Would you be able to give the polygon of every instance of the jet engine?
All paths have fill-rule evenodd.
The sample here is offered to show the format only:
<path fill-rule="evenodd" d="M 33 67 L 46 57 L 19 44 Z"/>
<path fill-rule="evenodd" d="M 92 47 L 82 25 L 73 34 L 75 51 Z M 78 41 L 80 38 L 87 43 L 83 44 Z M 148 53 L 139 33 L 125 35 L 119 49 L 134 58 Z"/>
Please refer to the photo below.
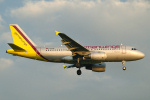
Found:
<path fill-rule="evenodd" d="M 107 55 L 103 52 L 93 52 L 89 54 L 84 56 L 83 58 L 85 61 L 85 59 L 98 60 L 104 61 L 107 57 Z"/>
<path fill-rule="evenodd" d="M 106 64 L 104 63 L 98 63 L 96 64 L 92 64 L 85 67 L 87 70 L 91 70 L 95 72 L 105 72 Z"/>

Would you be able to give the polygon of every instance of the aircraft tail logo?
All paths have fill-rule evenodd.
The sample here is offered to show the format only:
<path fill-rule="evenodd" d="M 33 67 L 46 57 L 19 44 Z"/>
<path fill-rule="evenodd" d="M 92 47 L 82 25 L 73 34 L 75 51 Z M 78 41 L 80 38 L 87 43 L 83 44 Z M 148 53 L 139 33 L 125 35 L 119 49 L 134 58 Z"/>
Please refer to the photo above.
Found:
<path fill-rule="evenodd" d="M 14 24 L 10 25 L 10 28 L 12 35 L 15 46 L 16 45 L 22 48 L 23 49 L 31 49 L 36 46 L 35 44 L 25 33 L 18 25 Z"/>
<path fill-rule="evenodd" d="M 37 59 L 41 60 L 48 61 L 45 57 L 42 56 L 38 50 L 37 51 L 36 45 L 25 33 L 17 24 L 11 24 L 10 27 L 10 31 L 11 29 L 12 36 L 14 43 L 8 43 L 8 44 L 12 49 L 7 50 L 6 53 L 10 53 L 11 54 L 25 57 L 33 59 Z"/>

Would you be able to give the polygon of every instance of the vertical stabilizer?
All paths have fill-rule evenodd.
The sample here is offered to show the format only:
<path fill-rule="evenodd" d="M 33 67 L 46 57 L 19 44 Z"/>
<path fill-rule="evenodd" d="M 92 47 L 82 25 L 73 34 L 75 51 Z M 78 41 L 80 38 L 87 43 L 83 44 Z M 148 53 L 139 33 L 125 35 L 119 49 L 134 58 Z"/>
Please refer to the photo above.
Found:
<path fill-rule="evenodd" d="M 14 44 L 12 43 L 8 43 L 9 45 L 12 49 L 7 50 L 6 53 L 10 53 L 11 54 L 20 56 L 29 58 L 34 59 L 48 61 L 45 57 L 43 57 L 37 49 L 35 44 L 25 33 L 17 24 L 11 24 L 10 27 L 11 33 L 13 38 Z"/>
<path fill-rule="evenodd" d="M 12 34 L 13 40 L 15 45 L 22 47 L 24 49 L 29 48 L 31 45 L 31 47 L 34 46 L 35 48 L 36 45 L 25 33 L 17 24 L 12 24 L 11 23 L 10 28 Z"/>

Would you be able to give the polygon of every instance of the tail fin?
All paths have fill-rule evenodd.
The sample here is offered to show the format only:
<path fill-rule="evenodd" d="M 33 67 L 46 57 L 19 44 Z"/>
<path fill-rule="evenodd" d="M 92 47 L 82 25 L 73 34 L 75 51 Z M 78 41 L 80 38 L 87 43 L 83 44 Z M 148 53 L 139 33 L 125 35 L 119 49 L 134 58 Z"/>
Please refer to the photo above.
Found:
<path fill-rule="evenodd" d="M 12 35 L 15 46 L 16 45 L 22 48 L 23 49 L 27 49 L 32 48 L 36 46 L 35 44 L 25 33 L 17 24 L 12 24 L 11 23 L 10 28 Z"/>
<path fill-rule="evenodd" d="M 48 61 L 45 57 L 41 55 L 39 51 L 37 49 L 35 44 L 34 43 L 25 33 L 17 24 L 12 24 L 11 23 L 10 28 L 12 35 L 14 43 L 8 43 L 8 44 L 12 49 L 7 50 L 6 53 L 10 53 L 11 54 L 20 56 L 29 58 L 34 59 L 45 61 Z"/>

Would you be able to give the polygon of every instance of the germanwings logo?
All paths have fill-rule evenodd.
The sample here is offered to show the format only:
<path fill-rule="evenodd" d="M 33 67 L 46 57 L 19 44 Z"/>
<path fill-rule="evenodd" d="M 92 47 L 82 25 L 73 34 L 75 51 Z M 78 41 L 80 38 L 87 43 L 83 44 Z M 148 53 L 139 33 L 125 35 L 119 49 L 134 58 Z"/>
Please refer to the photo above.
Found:
<path fill-rule="evenodd" d="M 24 42 L 26 41 L 22 41 L 24 40 L 15 32 L 14 34 L 18 37 L 25 46 L 26 46 L 28 45 Z"/>
<path fill-rule="evenodd" d="M 111 46 L 84 46 L 84 47 L 89 49 L 90 48 L 94 49 L 101 48 L 99 49 L 104 48 L 110 48 L 115 49 L 120 48 L 120 45 L 113 45 Z"/>

